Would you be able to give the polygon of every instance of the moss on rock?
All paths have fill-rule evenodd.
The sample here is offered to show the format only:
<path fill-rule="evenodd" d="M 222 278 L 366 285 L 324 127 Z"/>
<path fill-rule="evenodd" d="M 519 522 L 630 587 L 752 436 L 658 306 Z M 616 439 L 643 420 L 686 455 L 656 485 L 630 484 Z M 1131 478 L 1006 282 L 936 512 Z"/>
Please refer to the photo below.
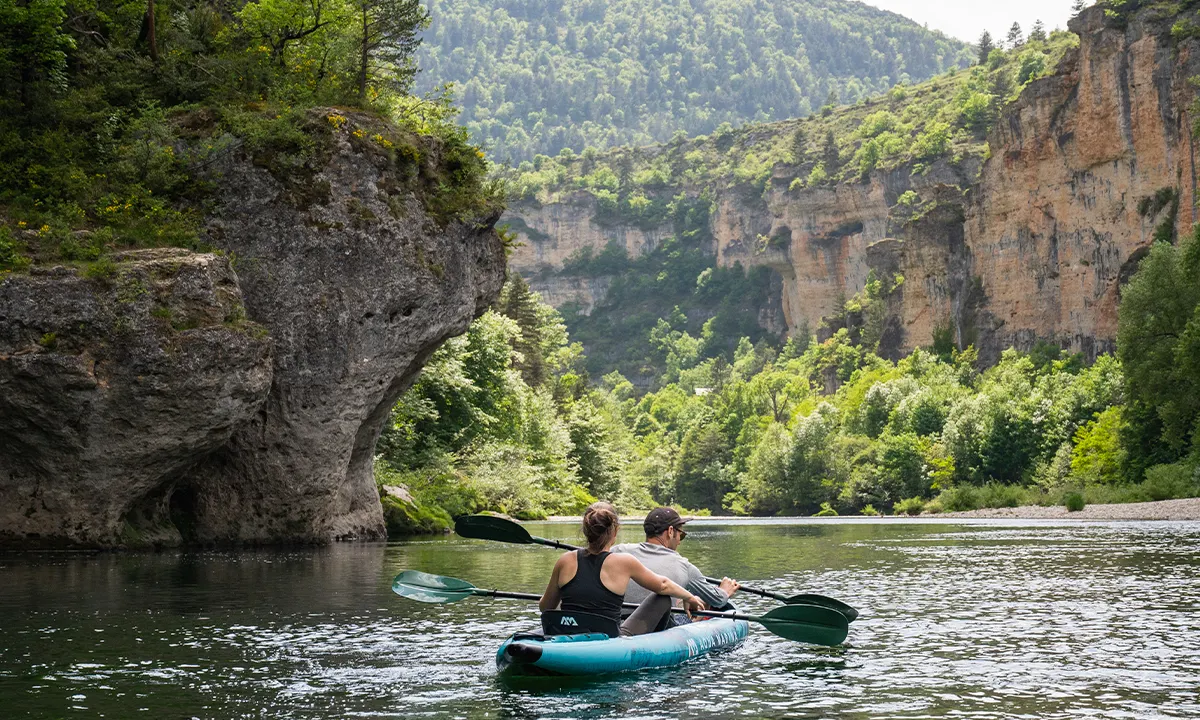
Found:
<path fill-rule="evenodd" d="M 384 486 L 381 490 L 381 500 L 388 537 L 395 537 L 424 534 L 434 534 L 448 532 L 452 525 L 450 515 L 440 508 L 423 506 L 410 495 L 405 487 L 394 486 Z"/>

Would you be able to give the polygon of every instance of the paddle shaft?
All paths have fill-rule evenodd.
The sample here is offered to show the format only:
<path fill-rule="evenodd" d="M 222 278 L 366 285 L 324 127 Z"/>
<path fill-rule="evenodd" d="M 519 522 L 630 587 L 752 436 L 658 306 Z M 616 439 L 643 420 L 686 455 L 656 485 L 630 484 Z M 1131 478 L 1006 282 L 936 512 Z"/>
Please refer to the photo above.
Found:
<path fill-rule="evenodd" d="M 542 596 L 536 594 L 500 591 L 477 588 L 471 591 L 472 595 L 508 599 L 535 601 L 540 601 Z M 708 617 L 761 622 L 761 618 L 755 616 L 743 615 L 731 612 L 702 611 L 692 611 L 692 615 Z M 636 609 L 639 605 L 632 603 L 623 603 L 623 607 L 627 609 Z M 685 613 L 685 609 L 672 607 L 671 611 L 677 613 Z"/>
<path fill-rule="evenodd" d="M 786 602 L 788 598 L 782 595 L 757 588 L 751 586 L 741 585 L 740 590 L 748 593 Z M 580 549 L 579 547 L 535 536 L 531 536 L 532 542 L 538 544 L 557 548 L 565 550 L 576 550 Z M 704 577 L 705 582 L 715 585 L 719 585 L 722 581 L 718 579 L 710 577 Z"/>

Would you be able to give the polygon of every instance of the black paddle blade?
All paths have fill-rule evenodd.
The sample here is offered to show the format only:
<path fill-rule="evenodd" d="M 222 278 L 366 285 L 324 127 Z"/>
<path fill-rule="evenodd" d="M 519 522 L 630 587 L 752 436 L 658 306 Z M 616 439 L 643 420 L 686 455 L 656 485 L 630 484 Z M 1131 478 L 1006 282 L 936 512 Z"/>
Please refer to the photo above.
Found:
<path fill-rule="evenodd" d="M 532 537 L 528 531 L 518 523 L 504 518 L 488 515 L 467 515 L 457 519 L 455 523 L 455 532 L 463 537 L 477 539 L 519 544 L 529 544 L 533 543 Z"/>
<path fill-rule="evenodd" d="M 756 620 L 773 633 L 793 641 L 829 646 L 835 646 L 843 643 L 848 634 L 848 624 L 845 616 L 838 612 L 825 607 L 810 605 L 785 605 L 771 610 Z"/>
<path fill-rule="evenodd" d="M 845 616 L 847 622 L 853 622 L 858 618 L 859 612 L 850 605 L 830 597 L 814 594 L 799 594 L 787 598 L 783 601 L 788 605 L 814 605 L 829 608 Z"/>
<path fill-rule="evenodd" d="M 418 571 L 406 570 L 396 576 L 393 582 L 392 589 L 397 595 L 420 602 L 433 603 L 451 603 L 470 597 L 477 589 L 468 582 L 455 578 L 430 574 Z"/>

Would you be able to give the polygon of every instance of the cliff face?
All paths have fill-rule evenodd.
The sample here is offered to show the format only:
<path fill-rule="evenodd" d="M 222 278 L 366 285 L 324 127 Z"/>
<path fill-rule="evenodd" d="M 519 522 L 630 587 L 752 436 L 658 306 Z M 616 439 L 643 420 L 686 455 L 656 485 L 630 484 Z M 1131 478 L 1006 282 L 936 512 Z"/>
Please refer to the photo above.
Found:
<path fill-rule="evenodd" d="M 63 544 L 108 546 L 123 543 L 179 542 L 181 536 L 171 517 L 171 495 L 176 479 L 194 460 L 226 444 L 237 426 L 253 417 L 266 398 L 272 377 L 271 340 L 261 326 L 247 321 L 236 277 L 226 258 L 177 250 L 134 252 L 119 256 L 112 272 L 88 277 L 64 266 L 0 280 L 0 544 L 29 546 Z"/>
<path fill-rule="evenodd" d="M 1082 42 L 1077 52 L 1067 56 L 1055 75 L 1032 83 L 999 123 L 991 138 L 993 158 L 985 167 L 964 225 L 970 268 L 986 296 L 977 322 L 982 349 L 993 355 L 1008 344 L 1027 348 L 1035 338 L 1051 338 L 1072 349 L 1090 354 L 1113 348 L 1120 282 L 1131 275 L 1159 225 L 1172 223 L 1181 234 L 1197 221 L 1195 209 L 1196 172 L 1190 108 L 1197 94 L 1190 79 L 1200 73 L 1200 43 L 1194 38 L 1174 43 L 1169 28 L 1179 18 L 1153 10 L 1136 13 L 1123 28 L 1106 19 L 1103 10 L 1093 7 L 1070 23 Z"/>
<path fill-rule="evenodd" d="M 445 215 L 429 187 L 448 159 L 437 140 L 401 134 L 371 116 L 313 113 L 322 148 L 302 166 L 283 171 L 264 154 L 236 151 L 213 171 L 217 193 L 205 219 L 205 240 L 226 252 L 221 256 L 178 250 L 125 252 L 107 277 L 58 266 L 0 279 L 0 544 L 116 546 L 181 543 L 327 542 L 339 538 L 383 538 L 384 520 L 372 470 L 375 442 L 392 406 L 439 343 L 459 333 L 497 297 L 504 277 L 504 249 L 493 227 L 496 218 Z"/>
<path fill-rule="evenodd" d="M 1027 349 L 1041 339 L 1090 356 L 1113 348 L 1120 284 L 1131 275 L 1157 230 L 1168 225 L 1183 233 L 1195 222 L 1196 179 L 1191 110 L 1197 92 L 1189 79 L 1200 74 L 1200 43 L 1194 38 L 1171 39 L 1171 12 L 1147 7 L 1118 24 L 1097 7 L 1085 11 L 1070 24 L 1080 38 L 1079 48 L 1069 52 L 1053 75 L 1032 82 L 1004 112 L 988 138 L 990 159 L 942 160 L 928 168 L 904 167 L 872 174 L 860 182 L 790 189 L 791 169 L 779 165 L 761 197 L 737 187 L 682 188 L 689 193 L 716 192 L 711 220 L 712 250 L 719 264 L 768 265 L 782 277 L 784 314 L 789 328 L 816 327 L 863 287 L 870 271 L 896 285 L 887 299 L 888 319 L 879 352 L 894 357 L 932 342 L 936 330 L 951 331 L 960 345 L 976 344 L 984 361 L 993 361 L 1006 346 Z M 590 200 L 573 193 L 545 206 L 519 205 L 510 210 L 526 247 L 514 259 L 514 270 L 541 273 L 531 284 L 540 290 L 563 280 L 545 271 L 582 246 L 598 251 L 610 240 L 622 241 L 633 254 L 668 235 L 669 227 L 634 233 L 595 226 Z"/>

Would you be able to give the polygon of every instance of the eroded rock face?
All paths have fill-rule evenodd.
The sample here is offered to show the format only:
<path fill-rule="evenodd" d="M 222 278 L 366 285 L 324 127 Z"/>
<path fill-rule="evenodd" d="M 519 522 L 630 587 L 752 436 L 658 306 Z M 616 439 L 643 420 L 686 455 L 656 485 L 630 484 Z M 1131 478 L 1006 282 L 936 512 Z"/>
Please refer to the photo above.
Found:
<path fill-rule="evenodd" d="M 1106 19 L 1102 8 L 1090 8 L 1072 21 L 1070 28 L 1080 36 L 1079 52 L 1067 55 L 1055 75 L 1033 82 L 997 126 L 990 140 L 994 155 L 985 168 L 965 223 L 970 269 L 986 297 L 977 320 L 981 357 L 995 357 L 1004 347 L 1028 348 L 1036 339 L 1047 338 L 1088 355 L 1114 349 L 1120 284 L 1130 276 L 1158 226 L 1165 222 L 1185 234 L 1195 222 L 1196 158 L 1189 109 L 1197 94 L 1190 79 L 1200 73 L 1200 45 L 1195 38 L 1173 41 L 1170 29 L 1176 18 L 1154 9 L 1139 11 L 1123 26 Z M 1145 200 L 1160 193 L 1174 198 L 1163 205 Z"/>
<path fill-rule="evenodd" d="M 961 346 L 975 344 L 984 363 L 995 361 L 1007 346 L 1027 350 L 1041 339 L 1090 357 L 1114 349 L 1120 288 L 1164 224 L 1186 234 L 1198 219 L 1192 107 L 1198 95 L 1191 79 L 1200 75 L 1200 39 L 1172 36 L 1170 10 L 1150 6 L 1121 22 L 1105 17 L 1104 8 L 1088 8 L 1071 22 L 1081 46 L 1066 56 L 1055 74 L 1032 82 L 1000 119 L 988 140 L 992 157 L 982 164 L 969 156 L 958 164 L 942 161 L 916 175 L 910 166 L 872 174 L 862 182 L 789 190 L 789 168 L 781 167 L 764 198 L 735 188 L 716 189 L 711 228 L 719 264 L 768 265 L 782 277 L 784 314 L 789 329 L 815 328 L 865 286 L 869 272 L 905 279 L 888 298 L 889 319 L 879 352 L 892 358 L 932 342 L 936 330 L 950 331 Z M 598 253 L 611 240 L 625 243 L 633 255 L 667 235 L 670 227 L 636 231 L 596 226 L 593 201 L 575 192 L 552 204 L 521 204 L 509 210 L 525 247 L 514 270 L 541 274 L 530 284 L 553 300 L 574 300 L 575 294 L 561 292 L 546 269 L 560 267 L 565 254 L 587 247 Z M 897 202 L 910 189 L 921 201 L 910 207 Z M 692 195 L 711 188 L 683 187 Z"/>
<path fill-rule="evenodd" d="M 425 208 L 418 194 L 406 188 L 415 168 L 400 166 L 373 136 L 390 132 L 367 115 L 344 115 L 334 122 L 328 150 L 311 166 L 307 177 L 275 173 L 241 156 L 221 168 L 219 204 L 207 221 L 208 240 L 234 254 L 249 317 L 267 327 L 275 343 L 273 380 L 266 402 L 253 418 L 239 426 L 228 443 L 180 477 L 176 503 L 193 518 L 186 539 L 207 543 L 326 542 L 336 539 L 384 537 L 384 521 L 372 470 L 375 443 L 391 408 L 438 344 L 462 331 L 497 298 L 505 273 L 504 249 L 493 228 L 496 217 L 438 222 Z M 432 141 L 420 141 L 421 162 L 438 164 L 440 150 Z"/>
<path fill-rule="evenodd" d="M 178 250 L 152 250 L 121 254 L 113 270 L 89 278 L 72 268 L 56 267 L 0 279 L 0 545 L 25 547 L 64 545 L 105 546 L 177 543 L 181 539 L 170 501 L 176 479 L 185 468 L 227 442 L 236 428 L 256 413 L 266 397 L 272 376 L 271 343 L 263 327 L 246 320 L 236 276 L 225 257 Z"/>

